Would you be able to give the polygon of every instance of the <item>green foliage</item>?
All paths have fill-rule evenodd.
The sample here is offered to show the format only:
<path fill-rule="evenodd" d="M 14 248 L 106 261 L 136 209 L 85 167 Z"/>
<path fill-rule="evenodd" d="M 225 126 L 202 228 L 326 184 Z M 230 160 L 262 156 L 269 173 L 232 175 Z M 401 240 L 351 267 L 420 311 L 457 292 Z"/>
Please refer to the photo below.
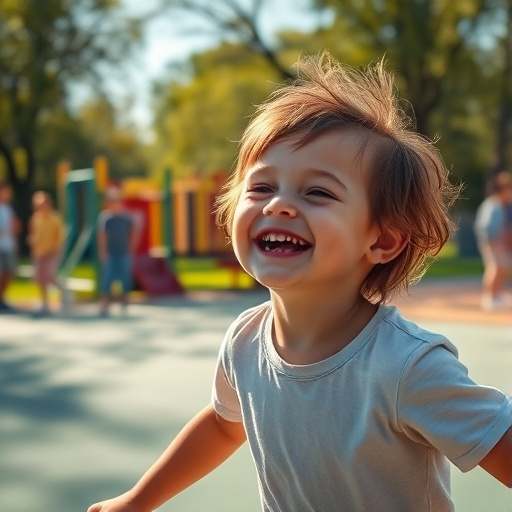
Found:
<path fill-rule="evenodd" d="M 49 184 L 53 178 L 57 152 L 49 134 L 57 135 L 62 146 L 61 151 L 66 153 L 65 129 L 69 130 L 69 142 L 76 147 L 86 139 L 85 134 L 79 130 L 68 103 L 70 88 L 78 83 L 91 83 L 101 92 L 101 66 L 118 66 L 127 57 L 140 35 L 140 21 L 122 16 L 118 2 L 113 0 L 16 0 L 0 0 L 0 170 L 14 187 L 15 206 L 25 221 L 29 213 L 31 192 L 36 184 Z M 16 157 L 22 152 L 23 158 Z"/>
<path fill-rule="evenodd" d="M 161 82 L 158 97 L 157 150 L 159 157 L 156 167 L 172 166 L 179 174 L 204 173 L 231 166 L 236 147 L 227 140 L 238 140 L 246 120 L 240 122 L 248 113 L 246 105 L 260 102 L 272 87 L 267 87 L 269 74 L 273 73 L 272 81 L 281 82 L 283 67 L 293 73 L 292 65 L 301 53 L 312 54 L 327 49 L 341 61 L 354 66 L 362 66 L 385 55 L 388 67 L 394 71 L 400 95 L 407 100 L 403 107 L 412 116 L 418 130 L 436 141 L 455 182 L 466 184 L 463 201 L 458 205 L 464 209 L 473 209 L 482 198 L 484 177 L 491 167 L 499 134 L 497 124 L 498 114 L 502 109 L 502 100 L 497 92 L 506 72 L 504 54 L 498 43 L 506 31 L 505 0 L 462 0 L 455 2 L 444 0 L 391 0 L 384 2 L 369 0 L 317 0 L 312 3 L 312 12 L 331 12 L 331 20 L 309 34 L 289 31 L 278 34 L 277 43 L 263 51 L 261 31 L 255 14 L 261 3 L 252 2 L 253 11 L 240 3 L 225 2 L 222 20 L 215 9 L 207 10 L 199 0 L 188 0 L 178 4 L 219 30 L 229 19 L 229 38 L 240 43 L 222 44 L 218 48 L 193 57 L 188 63 L 186 79 Z M 247 48 L 252 48 L 252 58 Z"/>
<path fill-rule="evenodd" d="M 157 99 L 159 115 L 156 127 L 157 139 L 155 150 L 159 155 L 159 159 L 155 166 L 156 172 L 168 167 L 172 168 L 177 177 L 192 174 L 205 175 L 221 170 L 229 170 L 233 165 L 238 141 L 256 104 L 262 101 L 274 87 L 279 78 L 276 73 L 261 57 L 249 54 L 239 45 L 225 43 L 215 49 L 193 57 L 190 62 L 192 78 L 187 84 L 171 82 L 167 88 L 161 90 L 161 96 Z"/>
<path fill-rule="evenodd" d="M 499 92 L 506 83 L 507 40 L 506 11 L 508 0 L 388 0 L 317 0 L 307 3 L 314 17 L 324 11 L 324 23 L 311 33 L 286 30 L 268 42 L 258 16 L 261 0 L 206 1 L 202 0 L 166 0 L 161 16 L 176 24 L 176 8 L 192 28 L 197 20 L 201 29 L 222 35 L 219 46 L 197 54 L 171 69 L 155 86 L 155 143 L 144 149 L 131 123 L 120 121 L 120 106 L 109 99 L 102 80 L 106 70 L 118 74 L 140 40 L 143 20 L 124 16 L 120 0 L 0 0 L 0 178 L 7 177 L 14 185 L 18 210 L 30 203 L 29 194 L 34 187 L 53 188 L 57 161 L 67 158 L 74 167 L 89 167 L 98 152 L 107 156 L 113 177 L 144 174 L 149 161 L 152 174 L 158 176 L 165 168 L 172 168 L 176 176 L 203 175 L 233 167 L 237 143 L 254 109 L 283 78 L 294 73 L 293 65 L 301 54 L 314 54 L 326 49 L 346 64 L 360 66 L 385 55 L 390 69 L 395 70 L 400 93 L 413 106 L 419 131 L 439 140 L 437 144 L 456 181 L 467 183 L 462 208 L 473 209 L 482 197 L 482 182 L 495 157 L 503 100 Z M 80 111 L 72 110 L 69 101 L 71 87 L 85 83 L 94 85 L 97 94 Z M 512 159 L 511 123 L 508 119 L 508 161 Z"/>
<path fill-rule="evenodd" d="M 391 0 L 384 2 L 375 2 L 371 0 L 316 0 L 316 5 L 333 9 L 336 14 L 335 20 L 331 28 L 331 34 L 346 34 L 375 58 L 379 58 L 385 54 L 390 66 L 397 71 L 398 82 L 402 95 L 410 101 L 414 109 L 417 125 L 420 132 L 432 136 L 433 132 L 430 123 L 430 117 L 441 101 L 445 80 L 454 73 L 454 68 L 464 50 L 474 46 L 471 36 L 483 21 L 491 22 L 485 16 L 491 8 L 491 2 L 470 0 L 451 2 L 444 0 L 421 1 L 413 0 Z M 345 56 L 351 59 L 354 57 L 342 49 Z"/>
<path fill-rule="evenodd" d="M 444 0 L 390 0 L 382 3 L 369 0 L 316 0 L 315 5 L 320 8 L 331 8 L 336 15 L 334 23 L 327 30 L 332 36 L 334 53 L 343 60 L 355 65 L 363 64 L 371 58 L 378 58 L 385 54 L 389 67 L 395 71 L 400 94 L 410 102 L 411 108 L 407 111 L 414 116 L 418 130 L 431 138 L 438 139 L 438 146 L 456 181 L 466 183 L 463 208 L 473 209 L 482 200 L 484 176 L 492 166 L 498 133 L 497 117 L 503 106 L 499 92 L 500 81 L 504 79 L 506 58 L 499 45 L 501 35 L 507 32 L 504 0 L 462 0 L 455 2 Z M 508 146 L 512 145 L 511 118 L 509 121 Z M 336 33 L 349 36 L 336 38 Z M 342 39 L 350 44 L 340 44 Z M 509 154 L 509 166 L 512 161 Z"/>
<path fill-rule="evenodd" d="M 80 133 L 87 142 L 88 153 L 82 154 L 76 154 L 76 158 L 69 158 L 76 168 L 90 167 L 95 157 L 100 154 L 106 157 L 109 164 L 109 174 L 112 178 L 120 180 L 127 177 L 142 176 L 146 174 L 147 164 L 143 150 L 143 146 L 134 127 L 129 125 L 119 126 L 118 121 L 119 114 L 106 97 L 102 97 L 88 103 L 81 108 L 78 120 Z"/>

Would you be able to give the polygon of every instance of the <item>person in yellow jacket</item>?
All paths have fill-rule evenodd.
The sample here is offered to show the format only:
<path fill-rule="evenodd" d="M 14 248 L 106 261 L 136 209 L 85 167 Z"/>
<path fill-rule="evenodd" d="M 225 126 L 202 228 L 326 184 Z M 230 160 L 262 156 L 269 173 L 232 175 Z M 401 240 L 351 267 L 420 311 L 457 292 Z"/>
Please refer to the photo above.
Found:
<path fill-rule="evenodd" d="M 42 304 L 40 309 L 34 313 L 38 316 L 44 316 L 50 313 L 48 292 L 51 284 L 60 289 L 63 307 L 68 301 L 67 292 L 62 284 L 57 278 L 57 271 L 61 258 L 62 249 L 65 237 L 65 225 L 59 212 L 54 209 L 52 200 L 49 194 L 43 191 L 36 191 L 32 198 L 33 213 L 29 220 L 29 230 L 28 241 L 31 251 L 31 255 L 34 271 L 34 279 L 40 290 Z"/>

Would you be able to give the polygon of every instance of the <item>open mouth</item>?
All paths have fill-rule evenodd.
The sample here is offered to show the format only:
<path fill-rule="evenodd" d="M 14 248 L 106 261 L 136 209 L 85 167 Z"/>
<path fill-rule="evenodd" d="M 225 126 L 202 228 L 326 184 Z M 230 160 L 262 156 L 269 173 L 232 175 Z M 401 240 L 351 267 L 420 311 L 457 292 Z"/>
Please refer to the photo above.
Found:
<path fill-rule="evenodd" d="M 262 251 L 269 252 L 278 252 L 282 253 L 301 252 L 305 251 L 313 245 L 298 237 L 281 233 L 266 233 L 256 240 L 257 244 Z"/>

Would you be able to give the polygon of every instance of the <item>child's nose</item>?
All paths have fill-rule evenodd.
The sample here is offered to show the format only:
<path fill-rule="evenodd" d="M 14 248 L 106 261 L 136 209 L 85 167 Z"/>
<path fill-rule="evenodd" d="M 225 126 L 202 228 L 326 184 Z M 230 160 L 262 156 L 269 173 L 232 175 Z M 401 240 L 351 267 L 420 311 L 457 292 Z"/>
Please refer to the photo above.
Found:
<path fill-rule="evenodd" d="M 275 196 L 263 209 L 263 214 L 267 216 L 279 215 L 283 215 L 293 217 L 297 216 L 297 210 L 290 201 L 286 199 L 282 196 Z"/>

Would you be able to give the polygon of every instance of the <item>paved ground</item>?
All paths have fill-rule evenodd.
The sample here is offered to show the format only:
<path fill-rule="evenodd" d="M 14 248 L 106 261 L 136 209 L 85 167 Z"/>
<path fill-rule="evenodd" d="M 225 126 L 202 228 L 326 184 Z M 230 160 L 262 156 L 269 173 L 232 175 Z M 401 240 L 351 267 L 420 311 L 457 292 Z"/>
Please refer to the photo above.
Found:
<path fill-rule="evenodd" d="M 265 299 L 265 293 L 256 291 L 239 294 L 199 294 L 171 299 L 158 303 L 132 305 L 128 316 L 123 317 L 116 310 L 110 319 L 99 319 L 93 305 L 81 305 L 65 316 L 36 320 L 24 315 L 0 317 L 0 511 L 5 512 L 82 512 L 92 501 L 124 491 L 154 459 L 192 414 L 208 401 L 213 369 L 218 348 L 226 328 L 238 312 Z M 462 281 L 457 283 L 429 282 L 415 288 L 410 297 L 397 301 L 404 314 L 431 329 L 447 334 L 459 346 L 461 358 L 477 381 L 512 392 L 512 312 L 482 313 L 478 307 L 478 283 Z M 245 446 L 224 466 L 159 510 L 194 512 L 257 512 L 258 503 L 254 472 Z M 453 493 L 458 512 L 512 512 L 512 494 L 478 468 L 465 475 L 454 469 Z"/>
<path fill-rule="evenodd" d="M 512 308 L 508 310 L 485 311 L 480 308 L 480 280 L 472 279 L 441 280 L 436 279 L 426 280 L 411 290 L 409 295 L 398 299 L 395 302 L 403 313 L 411 316 L 416 320 L 457 322 L 484 325 L 493 325 L 512 326 Z"/>

